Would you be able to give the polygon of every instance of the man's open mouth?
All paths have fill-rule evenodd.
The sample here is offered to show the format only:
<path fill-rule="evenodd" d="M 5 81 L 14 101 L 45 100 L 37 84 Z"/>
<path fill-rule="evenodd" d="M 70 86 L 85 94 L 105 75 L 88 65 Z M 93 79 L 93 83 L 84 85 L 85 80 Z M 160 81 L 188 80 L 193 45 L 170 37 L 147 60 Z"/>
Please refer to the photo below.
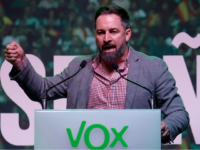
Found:
<path fill-rule="evenodd" d="M 106 51 L 111 50 L 113 50 L 117 47 L 114 45 L 110 46 L 102 46 L 102 49 Z"/>

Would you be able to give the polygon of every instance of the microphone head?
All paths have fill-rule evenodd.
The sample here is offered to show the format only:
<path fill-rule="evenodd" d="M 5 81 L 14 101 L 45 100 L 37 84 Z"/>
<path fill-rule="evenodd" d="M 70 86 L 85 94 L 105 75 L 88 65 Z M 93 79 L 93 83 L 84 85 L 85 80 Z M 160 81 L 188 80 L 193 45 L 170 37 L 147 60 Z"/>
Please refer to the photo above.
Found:
<path fill-rule="evenodd" d="M 85 67 L 87 63 L 86 60 L 83 60 L 80 65 L 81 68 L 84 68 Z"/>
<path fill-rule="evenodd" d="M 112 65 L 113 69 L 118 70 L 118 65 L 114 62 L 110 65 Z"/>

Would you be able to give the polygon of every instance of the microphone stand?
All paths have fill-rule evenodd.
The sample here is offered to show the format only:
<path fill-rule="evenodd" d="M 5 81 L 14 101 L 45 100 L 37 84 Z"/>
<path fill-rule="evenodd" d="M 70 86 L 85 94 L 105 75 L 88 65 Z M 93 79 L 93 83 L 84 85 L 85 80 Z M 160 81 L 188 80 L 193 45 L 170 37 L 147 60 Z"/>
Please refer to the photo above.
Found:
<path fill-rule="evenodd" d="M 43 97 L 41 102 L 42 108 L 43 109 L 47 109 L 47 99 L 46 99 L 48 91 L 60 84 L 66 81 L 67 80 L 68 80 L 76 75 L 80 70 L 84 68 L 87 62 L 84 60 L 83 60 L 80 65 L 79 69 L 76 73 L 71 76 L 67 78 L 52 86 L 45 91 L 44 97 Z"/>
<path fill-rule="evenodd" d="M 151 107 L 151 109 L 156 109 L 156 106 L 155 101 L 153 97 L 153 96 L 150 97 L 152 98 L 148 100 Z"/>
<path fill-rule="evenodd" d="M 47 109 L 47 103 L 46 99 L 47 98 L 43 98 L 41 103 L 42 107 L 42 109 Z M 45 96 L 46 97 L 46 93 Z"/>
<path fill-rule="evenodd" d="M 148 101 L 150 105 L 151 109 L 156 109 L 156 106 L 153 94 L 151 90 L 146 87 L 139 84 L 135 82 L 123 77 L 120 72 L 118 68 L 118 65 L 117 64 L 113 62 L 112 65 L 113 68 L 119 73 L 122 78 L 128 81 L 141 87 L 147 90 L 151 93 L 151 97 Z"/>
<path fill-rule="evenodd" d="M 120 72 L 118 72 L 123 79 L 128 80 L 128 81 L 133 83 L 147 90 L 151 93 L 151 97 L 152 98 L 148 99 L 148 101 L 150 105 L 151 109 L 156 109 L 156 105 L 155 102 L 152 91 L 145 87 L 135 82 L 130 80 L 123 77 Z"/>

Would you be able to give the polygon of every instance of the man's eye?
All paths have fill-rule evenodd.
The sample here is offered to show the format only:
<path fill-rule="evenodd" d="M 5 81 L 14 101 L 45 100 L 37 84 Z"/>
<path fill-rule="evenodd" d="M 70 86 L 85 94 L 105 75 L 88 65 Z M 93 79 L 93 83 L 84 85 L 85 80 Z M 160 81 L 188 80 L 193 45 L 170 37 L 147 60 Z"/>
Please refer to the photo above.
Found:
<path fill-rule="evenodd" d="M 117 31 L 113 31 L 110 33 L 117 33 Z"/>
<path fill-rule="evenodd" d="M 97 32 L 97 34 L 101 35 L 102 34 L 104 33 L 102 32 Z"/>

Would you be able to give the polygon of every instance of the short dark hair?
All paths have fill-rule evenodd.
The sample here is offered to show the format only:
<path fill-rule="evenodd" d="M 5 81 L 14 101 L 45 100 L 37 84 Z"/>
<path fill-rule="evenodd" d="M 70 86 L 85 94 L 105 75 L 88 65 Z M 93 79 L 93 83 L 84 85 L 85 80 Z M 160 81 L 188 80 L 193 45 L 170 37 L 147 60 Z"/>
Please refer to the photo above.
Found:
<path fill-rule="evenodd" d="M 130 27 L 130 18 L 128 12 L 124 9 L 123 8 L 116 5 L 108 5 L 106 6 L 100 7 L 97 11 L 95 15 L 95 29 L 96 27 L 96 22 L 97 18 L 101 15 L 111 14 L 115 14 L 119 16 L 121 19 L 122 25 L 124 28 L 125 29 L 131 28 Z"/>

